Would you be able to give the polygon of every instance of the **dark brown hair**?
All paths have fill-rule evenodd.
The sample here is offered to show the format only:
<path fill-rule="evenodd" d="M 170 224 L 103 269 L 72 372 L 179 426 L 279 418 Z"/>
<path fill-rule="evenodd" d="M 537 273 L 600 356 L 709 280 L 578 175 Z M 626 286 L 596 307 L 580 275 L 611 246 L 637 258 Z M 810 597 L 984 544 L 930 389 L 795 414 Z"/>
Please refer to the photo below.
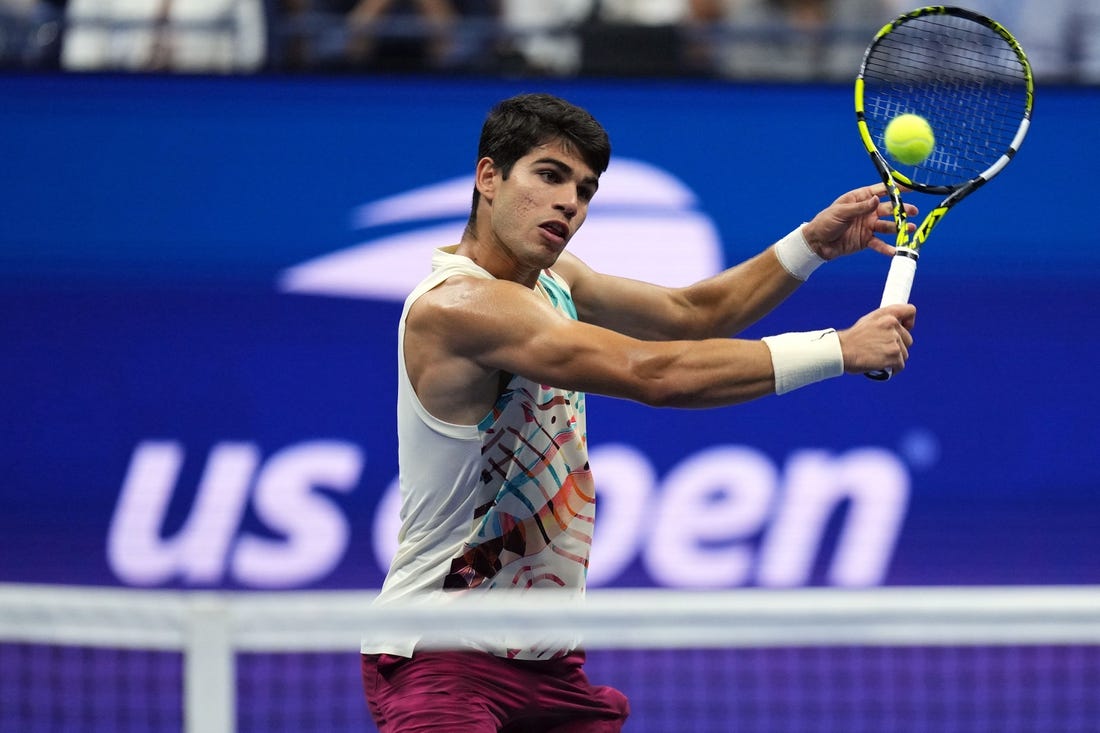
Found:
<path fill-rule="evenodd" d="M 492 108 L 483 125 L 478 148 L 478 161 L 486 157 L 491 158 L 504 177 L 508 177 L 515 163 L 534 148 L 554 140 L 560 140 L 567 149 L 578 154 L 598 176 L 607 170 L 611 153 L 610 139 L 602 125 L 587 111 L 556 96 L 543 93 L 534 93 L 515 96 L 501 101 Z M 480 194 L 474 189 L 470 224 L 475 221 Z"/>

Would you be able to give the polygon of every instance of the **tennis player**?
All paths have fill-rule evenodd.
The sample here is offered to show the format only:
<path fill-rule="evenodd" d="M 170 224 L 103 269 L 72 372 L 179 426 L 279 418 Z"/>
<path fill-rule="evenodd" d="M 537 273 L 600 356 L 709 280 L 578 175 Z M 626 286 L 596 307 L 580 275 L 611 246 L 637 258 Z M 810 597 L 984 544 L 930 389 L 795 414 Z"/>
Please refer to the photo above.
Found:
<path fill-rule="evenodd" d="M 750 340 L 730 338 L 780 304 L 824 261 L 868 248 L 892 255 L 893 249 L 874 235 L 895 232 L 881 184 L 851 191 L 777 243 L 745 262 L 688 288 L 668 288 L 597 273 L 565 249 L 587 214 L 611 155 L 608 134 L 588 112 L 551 95 L 528 94 L 504 100 L 491 111 L 481 133 L 470 219 L 459 244 L 434 251 L 432 272 L 408 297 L 399 325 L 398 439 L 402 502 L 400 543 L 377 602 L 447 603 L 459 594 L 550 588 L 568 597 L 583 595 L 594 521 L 594 484 L 587 457 L 585 393 L 594 392 L 657 406 L 703 407 L 735 404 L 848 373 L 905 367 L 915 315 L 912 305 L 889 306 L 867 314 L 846 330 L 825 329 Z M 540 643 L 535 628 L 529 638 L 472 641 L 456 651 L 418 650 L 415 644 L 363 636 L 362 677 L 371 714 L 382 733 L 411 733 L 423 731 L 601 733 L 620 730 L 630 709 L 623 693 L 590 683 L 583 669 L 584 651 L 570 645 Z"/>

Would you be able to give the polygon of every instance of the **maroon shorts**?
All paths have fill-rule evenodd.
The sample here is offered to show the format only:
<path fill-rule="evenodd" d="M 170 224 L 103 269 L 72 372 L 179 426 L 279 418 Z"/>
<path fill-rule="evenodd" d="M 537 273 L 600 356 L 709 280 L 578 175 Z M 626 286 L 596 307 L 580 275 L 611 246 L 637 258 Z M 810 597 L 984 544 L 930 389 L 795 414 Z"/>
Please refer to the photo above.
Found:
<path fill-rule="evenodd" d="M 476 651 L 425 651 L 408 658 L 389 655 L 362 655 L 361 665 L 364 688 L 370 712 L 381 733 L 413 733 L 447 731 L 466 733 L 618 733 L 630 712 L 626 697 L 615 688 L 591 685 L 583 669 L 584 655 L 580 651 L 554 660 L 538 661 L 511 660 Z"/>

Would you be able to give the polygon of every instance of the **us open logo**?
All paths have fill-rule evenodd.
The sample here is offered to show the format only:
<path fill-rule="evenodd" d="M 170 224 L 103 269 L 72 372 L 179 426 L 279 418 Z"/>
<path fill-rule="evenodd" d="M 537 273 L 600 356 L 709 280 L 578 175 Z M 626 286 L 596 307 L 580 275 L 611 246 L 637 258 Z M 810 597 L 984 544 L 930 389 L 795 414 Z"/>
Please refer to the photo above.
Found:
<path fill-rule="evenodd" d="M 687 285 L 718 273 L 724 266 L 721 239 L 711 218 L 699 209 L 696 196 L 683 182 L 666 171 L 639 160 L 620 159 L 613 162 L 603 176 L 586 220 L 570 244 L 568 249 L 598 271 L 670 286 Z M 366 237 L 363 243 L 295 265 L 282 273 L 278 288 L 291 293 L 402 301 L 430 269 L 431 253 L 436 248 L 458 243 L 469 215 L 473 183 L 471 176 L 461 176 L 364 204 L 352 213 L 352 226 Z"/>

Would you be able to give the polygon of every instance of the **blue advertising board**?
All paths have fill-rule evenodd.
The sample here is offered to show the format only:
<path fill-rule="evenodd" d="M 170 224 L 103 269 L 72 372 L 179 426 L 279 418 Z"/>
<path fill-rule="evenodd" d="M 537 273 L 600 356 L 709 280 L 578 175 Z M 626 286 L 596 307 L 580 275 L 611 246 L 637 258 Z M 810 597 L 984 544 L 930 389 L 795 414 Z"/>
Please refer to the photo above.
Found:
<path fill-rule="evenodd" d="M 196 588 L 379 588 L 396 533 L 395 328 L 403 295 L 427 269 L 431 248 L 455 242 L 468 212 L 477 135 L 489 105 L 506 95 L 535 89 L 553 91 L 589 108 L 609 129 L 616 154 L 575 250 L 597 268 L 671 284 L 684 284 L 755 254 L 848 189 L 874 181 L 844 87 L 650 82 L 19 76 L 0 78 L 0 202 L 0 581 Z M 591 395 L 588 425 L 600 512 L 590 577 L 593 586 L 738 587 L 1100 583 L 1100 431 L 1092 365 L 1100 356 L 1093 315 L 1100 311 L 1100 235 L 1089 225 L 1093 196 L 1072 176 L 1100 163 L 1090 139 L 1100 116 L 1100 90 L 1040 88 L 1033 130 L 1014 164 L 944 221 L 926 247 L 913 296 L 919 315 L 910 368 L 886 384 L 850 376 L 749 404 L 716 410 L 662 410 Z M 829 265 L 745 337 L 850 324 L 877 304 L 889 260 L 868 252 Z"/>

